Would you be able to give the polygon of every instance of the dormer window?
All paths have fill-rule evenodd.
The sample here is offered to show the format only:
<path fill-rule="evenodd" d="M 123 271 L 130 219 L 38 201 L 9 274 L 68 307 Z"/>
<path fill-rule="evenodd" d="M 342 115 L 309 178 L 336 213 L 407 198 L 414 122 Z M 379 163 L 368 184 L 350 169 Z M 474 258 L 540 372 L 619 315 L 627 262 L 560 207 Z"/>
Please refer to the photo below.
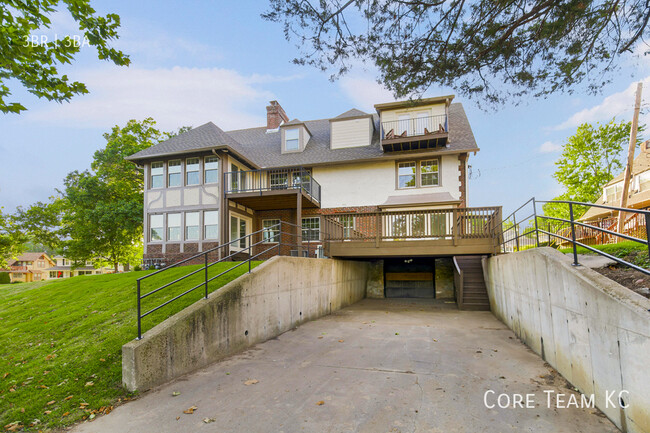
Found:
<path fill-rule="evenodd" d="M 285 132 L 285 151 L 295 151 L 299 150 L 300 146 L 299 141 L 299 129 L 287 129 Z"/>

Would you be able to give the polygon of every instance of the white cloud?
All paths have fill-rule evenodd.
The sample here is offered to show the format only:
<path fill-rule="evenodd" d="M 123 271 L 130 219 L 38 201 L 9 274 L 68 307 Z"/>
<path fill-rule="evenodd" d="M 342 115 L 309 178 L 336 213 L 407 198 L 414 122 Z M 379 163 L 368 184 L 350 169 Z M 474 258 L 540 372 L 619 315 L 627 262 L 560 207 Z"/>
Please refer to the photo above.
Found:
<path fill-rule="evenodd" d="M 194 68 L 176 67 L 169 69 L 122 68 L 111 66 L 101 69 L 88 70 L 74 75 L 74 79 L 87 83 L 90 94 L 74 97 L 71 102 L 59 105 L 45 104 L 39 109 L 31 110 L 25 114 L 25 121 L 63 125 L 71 127 L 96 127 L 107 128 L 114 125 L 121 125 L 130 119 L 154 118 L 162 129 L 169 130 L 185 125 L 197 126 L 211 120 L 225 130 L 265 124 L 265 105 L 275 97 L 271 92 L 262 88 L 262 84 L 286 78 L 254 75 L 244 76 L 233 70 L 216 68 Z"/>
<path fill-rule="evenodd" d="M 634 102 L 634 97 L 637 85 L 637 82 L 632 82 L 628 88 L 621 92 L 615 93 L 604 98 L 601 103 L 593 107 L 581 110 L 570 117 L 564 122 L 551 129 L 558 130 L 562 130 L 576 127 L 584 123 L 588 123 L 608 121 L 615 117 L 622 120 L 626 117 L 631 118 Z M 650 77 L 646 77 L 642 80 L 645 93 L 650 92 Z M 647 115 L 642 120 L 646 121 Z"/>
<path fill-rule="evenodd" d="M 562 147 L 561 145 L 554 143 L 550 141 L 546 141 L 539 146 L 538 151 L 540 153 L 555 153 L 561 151 Z"/>

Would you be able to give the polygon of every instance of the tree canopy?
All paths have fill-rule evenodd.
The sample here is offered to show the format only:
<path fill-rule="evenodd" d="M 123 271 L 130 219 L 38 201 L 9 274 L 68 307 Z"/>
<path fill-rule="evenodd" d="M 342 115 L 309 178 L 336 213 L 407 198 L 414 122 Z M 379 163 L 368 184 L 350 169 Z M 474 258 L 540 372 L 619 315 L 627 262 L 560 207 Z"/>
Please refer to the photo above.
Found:
<path fill-rule="evenodd" d="M 19 102 L 10 102 L 6 99 L 11 95 L 9 84 L 13 79 L 20 83 L 30 92 L 39 97 L 58 102 L 68 101 L 75 95 L 89 92 L 83 83 L 70 80 L 68 76 L 59 73 L 58 66 L 66 64 L 70 64 L 85 43 L 96 48 L 99 59 L 111 61 L 117 65 L 128 65 L 130 61 L 128 56 L 110 46 L 110 42 L 118 38 L 117 31 L 120 25 L 120 18 L 117 14 L 98 15 L 90 4 L 90 0 L 67 0 L 25 1 L 10 0 L 0 3 L 0 113 L 19 113 L 27 109 Z M 60 6 L 66 7 L 85 38 L 68 36 L 59 40 L 40 39 L 51 26 L 51 15 Z"/>
<path fill-rule="evenodd" d="M 565 200 L 585 202 L 590 203 L 596 201 L 602 194 L 603 187 L 616 175 L 624 169 L 626 161 L 624 149 L 626 149 L 629 142 L 631 122 L 618 122 L 614 119 L 607 123 L 592 125 L 587 123 L 580 125 L 574 135 L 568 138 L 564 145 L 560 158 L 555 162 L 556 170 L 553 176 L 562 185 L 564 192 L 554 200 Z M 544 206 L 545 215 L 563 218 L 568 217 L 568 208 L 564 205 L 549 203 Z M 637 145 L 642 141 L 641 133 L 646 128 L 641 124 L 637 138 Z M 585 209 L 579 209 L 574 216 L 578 218 Z"/>
<path fill-rule="evenodd" d="M 399 97 L 422 94 L 433 84 L 452 87 L 461 94 L 494 103 L 529 94 L 541 96 L 560 91 L 570 91 L 578 84 L 585 83 L 588 89 L 595 92 L 610 78 L 620 56 L 637 48 L 637 44 L 647 35 L 650 7 L 647 2 L 636 0 L 477 0 L 473 1 L 457 0 L 325 0 L 321 1 L 297 0 L 270 0 L 270 6 L 262 18 L 283 25 L 285 37 L 296 42 L 301 51 L 294 63 L 313 65 L 323 70 L 334 69 L 333 77 L 346 73 L 354 61 L 370 61 L 378 68 L 381 82 Z"/>

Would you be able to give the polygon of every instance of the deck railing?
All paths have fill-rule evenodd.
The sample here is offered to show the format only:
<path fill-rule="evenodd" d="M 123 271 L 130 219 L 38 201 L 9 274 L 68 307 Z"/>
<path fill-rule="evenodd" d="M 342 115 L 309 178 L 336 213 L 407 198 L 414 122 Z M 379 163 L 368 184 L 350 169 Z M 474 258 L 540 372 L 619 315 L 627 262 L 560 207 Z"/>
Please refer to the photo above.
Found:
<path fill-rule="evenodd" d="M 443 114 L 431 116 L 381 122 L 381 136 L 383 140 L 417 136 L 423 136 L 431 134 L 444 133 L 448 132 L 447 116 Z"/>
<path fill-rule="evenodd" d="M 501 223 L 500 219 L 501 207 L 483 207 L 481 208 L 459 208 L 405 211 L 390 211 L 359 213 L 343 213 L 323 216 L 324 229 L 328 236 L 327 241 L 395 241 L 410 240 L 475 239 L 500 237 Z"/>
<path fill-rule="evenodd" d="M 226 194 L 253 192 L 258 192 L 282 190 L 294 190 L 299 189 L 303 191 L 316 202 L 320 203 L 321 199 L 321 186 L 312 176 L 310 171 L 302 167 L 297 168 L 277 169 L 265 169 L 228 172 L 224 173 L 224 182 Z"/>

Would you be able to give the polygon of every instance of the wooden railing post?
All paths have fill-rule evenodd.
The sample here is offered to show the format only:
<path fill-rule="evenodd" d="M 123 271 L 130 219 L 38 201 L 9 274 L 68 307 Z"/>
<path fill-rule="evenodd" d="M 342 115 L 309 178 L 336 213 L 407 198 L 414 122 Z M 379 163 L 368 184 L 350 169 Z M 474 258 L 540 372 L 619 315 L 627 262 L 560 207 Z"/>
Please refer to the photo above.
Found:
<path fill-rule="evenodd" d="M 459 235 L 460 225 L 458 210 L 459 209 L 455 208 L 452 211 L 452 217 L 453 221 L 452 230 L 452 236 L 453 246 L 457 245 Z"/>
<path fill-rule="evenodd" d="M 375 246 L 378 247 L 380 243 L 382 234 L 381 218 L 382 218 L 381 214 L 379 213 L 380 212 L 376 213 L 376 221 L 375 225 L 376 227 Z"/>

